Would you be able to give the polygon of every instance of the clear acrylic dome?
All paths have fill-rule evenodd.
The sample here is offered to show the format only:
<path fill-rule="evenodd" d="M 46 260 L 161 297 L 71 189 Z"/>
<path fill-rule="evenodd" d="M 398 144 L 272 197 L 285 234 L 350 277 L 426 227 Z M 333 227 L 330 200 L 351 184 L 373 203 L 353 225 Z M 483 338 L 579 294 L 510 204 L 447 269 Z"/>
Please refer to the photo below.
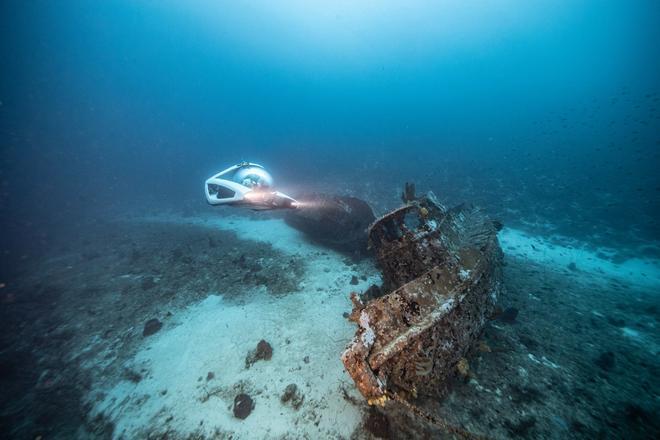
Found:
<path fill-rule="evenodd" d="M 247 165 L 240 168 L 234 173 L 233 178 L 235 182 L 251 188 L 254 187 L 261 187 L 265 188 L 273 186 L 273 178 L 265 169 L 259 166 L 251 165 Z"/>

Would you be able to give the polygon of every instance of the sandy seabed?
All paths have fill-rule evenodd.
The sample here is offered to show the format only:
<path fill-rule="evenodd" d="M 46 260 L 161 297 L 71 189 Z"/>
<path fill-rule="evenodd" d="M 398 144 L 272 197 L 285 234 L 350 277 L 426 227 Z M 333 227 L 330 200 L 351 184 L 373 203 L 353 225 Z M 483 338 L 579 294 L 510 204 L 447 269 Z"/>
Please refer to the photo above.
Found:
<path fill-rule="evenodd" d="M 202 301 L 176 313 L 166 329 L 147 339 L 128 367 L 146 372 L 139 384 L 123 381 L 106 391 L 95 409 L 114 421 L 117 435 L 132 439 L 150 433 L 174 431 L 203 433 L 209 436 L 233 434 L 238 438 L 277 438 L 287 435 L 294 437 L 327 438 L 349 437 L 361 422 L 361 410 L 343 399 L 343 389 L 352 390 L 350 378 L 345 374 L 339 356 L 356 330 L 341 314 L 352 307 L 347 295 L 352 277 L 361 276 L 354 289 L 363 290 L 371 284 L 380 282 L 376 271 L 366 277 L 348 265 L 344 257 L 331 251 L 319 252 L 319 248 L 306 242 L 298 232 L 289 228 L 280 220 L 255 221 L 238 218 L 203 223 L 208 227 L 232 230 L 241 238 L 266 241 L 286 254 L 304 258 L 305 274 L 299 281 L 299 290 L 275 297 L 262 287 L 255 288 L 237 302 L 223 300 L 222 292 L 216 292 Z M 234 417 L 232 411 L 234 397 L 242 391 L 253 397 L 255 404 L 253 412 L 244 420 Z M 248 369 L 244 358 L 263 338 L 273 347 L 273 358 L 257 362 Z M 295 384 L 305 400 L 299 410 L 283 404 L 280 399 L 288 384 Z M 155 221 L 178 222 L 171 218 L 159 218 Z"/>
<path fill-rule="evenodd" d="M 0 422 L 17 437 L 74 438 L 353 438 L 410 438 L 405 427 L 389 425 L 366 405 L 342 367 L 340 355 L 356 329 L 344 316 L 351 308 L 349 294 L 381 282 L 379 273 L 370 260 L 357 261 L 311 243 L 279 219 L 260 215 L 223 217 L 215 215 L 166 215 L 110 219 L 81 229 L 76 238 L 52 246 L 52 252 L 26 261 L 26 275 L 8 283 L 1 293 L 3 318 L 11 339 L 4 340 L 5 406 Z M 445 399 L 438 401 L 419 399 L 418 406 L 447 423 L 490 438 L 655 438 L 658 433 L 658 383 L 660 262 L 648 259 L 614 260 L 612 249 L 594 249 L 564 237 L 539 237 L 506 227 L 499 235 L 505 255 L 504 281 L 507 288 L 499 307 L 512 311 L 488 323 L 478 349 L 469 354 L 470 377 L 453 382 Z M 254 410 L 243 420 L 233 416 L 234 397 L 243 392 L 254 400 Z M 272 346 L 272 358 L 246 366 L 246 358 L 262 338 Z M 296 384 L 299 406 L 280 400 L 289 384 Z M 143 336 L 144 323 L 156 318 L 163 326 L 152 335 Z M 373 430 L 373 419 L 384 425 Z"/>

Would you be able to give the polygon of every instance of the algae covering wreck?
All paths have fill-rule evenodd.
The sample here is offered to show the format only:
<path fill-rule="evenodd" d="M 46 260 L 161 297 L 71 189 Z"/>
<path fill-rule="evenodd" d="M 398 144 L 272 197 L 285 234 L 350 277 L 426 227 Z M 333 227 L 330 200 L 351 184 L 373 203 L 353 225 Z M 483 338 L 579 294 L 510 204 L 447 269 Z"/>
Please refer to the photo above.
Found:
<path fill-rule="evenodd" d="M 360 298 L 355 292 L 351 296 L 354 306 L 350 319 L 358 325 L 356 335 L 342 356 L 342 361 L 361 394 L 372 404 L 385 405 L 392 400 L 408 405 L 419 396 L 440 396 L 445 392 L 447 380 L 465 365 L 465 357 L 480 335 L 503 288 L 502 277 L 503 256 L 497 237 L 498 224 L 492 221 L 478 208 L 468 205 L 447 209 L 430 192 L 426 197 L 415 198 L 413 189 L 409 187 L 404 196 L 405 205 L 376 220 L 368 230 L 369 242 L 383 275 L 383 295 L 371 300 Z"/>

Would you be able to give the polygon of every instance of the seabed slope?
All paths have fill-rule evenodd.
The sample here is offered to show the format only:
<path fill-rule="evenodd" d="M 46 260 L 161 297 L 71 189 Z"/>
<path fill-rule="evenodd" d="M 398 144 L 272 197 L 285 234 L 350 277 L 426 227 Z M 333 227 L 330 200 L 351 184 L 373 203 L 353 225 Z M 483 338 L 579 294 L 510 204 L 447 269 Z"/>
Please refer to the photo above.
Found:
<path fill-rule="evenodd" d="M 355 262 L 335 252 L 313 245 L 279 219 L 173 215 L 118 220 L 82 228 L 77 240 L 56 245 L 50 255 L 25 262 L 25 275 L 6 285 L 1 294 L 9 335 L 3 337 L 3 357 L 6 381 L 13 383 L 3 400 L 2 430 L 18 435 L 93 438 L 189 438 L 373 438 L 368 421 L 371 413 L 356 393 L 338 358 L 355 329 L 342 315 L 350 310 L 349 293 L 379 282 L 378 272 L 369 261 Z M 500 235 L 506 258 L 505 277 L 508 290 L 500 305 L 509 311 L 489 324 L 481 344 L 470 356 L 470 377 L 454 383 L 443 402 L 421 401 L 422 407 L 453 424 L 492 438 L 585 438 L 604 437 L 651 438 L 658 434 L 658 335 L 660 272 L 657 260 L 612 262 L 607 250 L 589 250 L 579 244 L 530 236 L 507 228 Z M 241 391 L 253 397 L 256 407 L 244 421 L 232 416 L 233 399 Z M 273 357 L 246 368 L 245 358 L 262 338 L 273 347 Z M 305 399 L 298 410 L 279 401 L 285 387 L 293 382 Z M 163 327 L 152 336 L 142 336 L 145 321 L 158 318 Z"/>

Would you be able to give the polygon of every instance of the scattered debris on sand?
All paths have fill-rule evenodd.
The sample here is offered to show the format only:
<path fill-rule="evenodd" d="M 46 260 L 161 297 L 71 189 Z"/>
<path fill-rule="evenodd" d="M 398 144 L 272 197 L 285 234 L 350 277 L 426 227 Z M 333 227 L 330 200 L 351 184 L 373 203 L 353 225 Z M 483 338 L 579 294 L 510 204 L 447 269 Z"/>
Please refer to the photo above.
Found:
<path fill-rule="evenodd" d="M 257 345 L 256 349 L 252 351 L 247 355 L 245 363 L 246 365 L 246 369 L 248 369 L 256 362 L 260 360 L 269 360 L 272 358 L 273 350 L 270 344 L 266 341 L 262 339 Z"/>
<path fill-rule="evenodd" d="M 296 411 L 300 408 L 304 401 L 304 396 L 300 393 L 296 384 L 290 383 L 285 389 L 280 399 L 283 404 L 290 404 Z"/>
<path fill-rule="evenodd" d="M 362 305 L 390 294 L 367 258 L 357 268 L 350 259 L 313 245 L 279 219 L 213 216 L 124 219 L 77 228 L 75 236 L 63 237 L 39 258 L 22 259 L 24 276 L 3 280 L 0 314 L 4 327 L 0 357 L 3 413 L 0 431 L 8 438 L 76 438 L 81 432 L 94 438 L 271 438 L 415 438 L 421 431 L 420 416 L 397 402 L 368 407 L 336 356 L 354 334 L 354 325 L 340 316 L 351 308 L 346 289 L 359 290 Z M 529 438 L 658 438 L 657 374 L 658 334 L 652 330 L 659 319 L 657 262 L 643 260 L 612 264 L 578 242 L 554 242 L 506 227 L 499 236 L 506 251 L 504 278 L 507 293 L 500 313 L 509 308 L 519 311 L 512 326 L 494 316 L 475 346 L 465 357 L 470 377 L 449 380 L 449 392 L 441 399 L 408 395 L 406 401 L 453 426 L 500 440 L 520 434 Z M 256 346 L 262 335 L 278 354 L 246 371 L 245 354 Z M 245 420 L 233 414 L 235 396 L 246 393 L 256 406 Z M 287 385 L 294 383 L 305 400 L 298 411 L 281 400 Z M 145 322 L 156 317 L 163 323 L 156 336 L 140 338 Z M 433 375 L 434 363 L 421 357 L 415 364 L 415 373 Z M 437 428 L 423 431 L 427 438 L 446 438 Z M 156 285 L 143 291 L 141 281 L 151 275 Z M 357 287 L 349 284 L 354 273 L 361 279 Z M 308 320 L 299 320 L 301 309 L 311 313 Z M 578 271 L 566 267 L 575 260 Z M 81 259 L 83 252 L 98 257 Z M 109 250 L 99 253 L 99 242 Z"/>

